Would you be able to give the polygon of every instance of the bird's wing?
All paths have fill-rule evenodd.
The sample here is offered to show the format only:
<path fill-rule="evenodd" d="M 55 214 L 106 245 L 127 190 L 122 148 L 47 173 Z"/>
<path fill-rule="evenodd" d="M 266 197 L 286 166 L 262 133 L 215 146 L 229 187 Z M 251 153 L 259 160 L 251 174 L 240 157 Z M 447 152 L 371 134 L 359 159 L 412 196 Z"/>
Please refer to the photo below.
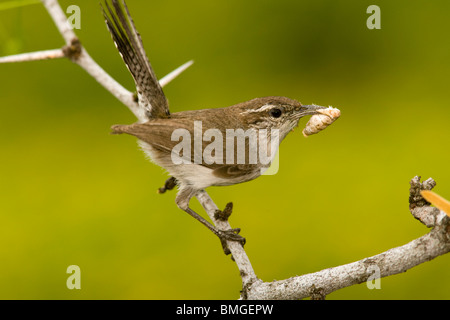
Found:
<path fill-rule="evenodd" d="M 220 161 L 214 161 L 204 162 L 207 156 L 204 152 L 206 147 L 211 147 L 211 142 L 202 139 L 201 144 L 201 153 L 198 159 L 195 158 L 195 137 L 189 134 L 194 132 L 193 125 L 193 121 L 186 119 L 178 119 L 176 117 L 169 119 L 154 119 L 144 123 L 136 123 L 129 125 L 116 125 L 112 127 L 112 133 L 117 134 L 125 133 L 136 137 L 164 153 L 171 158 L 173 151 L 178 156 L 189 161 L 189 163 L 195 163 L 214 170 L 213 174 L 219 177 L 226 178 L 230 178 L 241 175 L 253 175 L 257 172 L 259 173 L 261 166 L 257 164 L 247 164 L 249 163 L 239 164 L 237 161 L 237 154 L 234 155 L 234 162 L 230 164 L 226 163 L 226 152 L 219 156 Z M 183 148 L 182 154 L 186 151 L 191 153 L 183 156 L 176 146 L 183 143 L 188 148 Z M 175 129 L 183 130 L 189 136 L 179 135 L 173 135 Z M 249 146 L 247 140 L 245 148 L 246 156 L 244 161 L 248 161 Z M 223 151 L 226 141 L 226 136 L 224 132 L 221 148 Z M 218 151 L 208 152 L 206 154 L 212 154 Z M 166 124 L 170 121 L 170 125 Z"/>
<path fill-rule="evenodd" d="M 249 181 L 261 175 L 261 166 L 253 164 L 239 164 L 229 165 L 225 164 L 217 167 L 212 172 L 216 177 L 233 180 L 236 179 L 243 180 L 239 182 Z"/>
<path fill-rule="evenodd" d="M 153 147 L 170 156 L 174 147 L 180 142 L 178 141 L 172 141 L 171 138 L 174 128 L 158 121 L 151 120 L 152 124 L 150 126 L 148 122 L 143 124 L 139 123 L 135 123 L 130 125 L 115 125 L 111 127 L 113 134 L 120 134 L 125 133 L 134 136 L 143 141 L 149 144 Z"/>
<path fill-rule="evenodd" d="M 118 0 L 111 0 L 113 10 L 106 0 L 105 4 L 109 14 L 108 15 L 102 5 L 102 9 L 108 29 L 122 58 L 133 77 L 135 82 L 140 106 L 143 107 L 148 118 L 167 118 L 170 114 L 167 100 L 151 66 L 144 49 L 141 38 L 130 15 L 124 0 L 121 5 Z"/>

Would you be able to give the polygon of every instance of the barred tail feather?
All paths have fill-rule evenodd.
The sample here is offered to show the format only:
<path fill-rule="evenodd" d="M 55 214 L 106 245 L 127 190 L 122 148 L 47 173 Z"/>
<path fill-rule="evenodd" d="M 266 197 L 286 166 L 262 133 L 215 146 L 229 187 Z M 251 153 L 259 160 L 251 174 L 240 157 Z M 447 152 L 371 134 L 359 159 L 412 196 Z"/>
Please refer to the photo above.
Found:
<path fill-rule="evenodd" d="M 167 100 L 149 62 L 144 49 L 141 38 L 136 29 L 127 7 L 124 1 L 120 4 L 118 0 L 111 0 L 113 10 L 106 0 L 105 5 L 109 14 L 109 16 L 102 5 L 102 9 L 105 19 L 107 27 L 122 58 L 133 77 L 136 85 L 139 101 L 139 105 L 145 109 L 149 118 L 167 118 L 170 114 Z"/>

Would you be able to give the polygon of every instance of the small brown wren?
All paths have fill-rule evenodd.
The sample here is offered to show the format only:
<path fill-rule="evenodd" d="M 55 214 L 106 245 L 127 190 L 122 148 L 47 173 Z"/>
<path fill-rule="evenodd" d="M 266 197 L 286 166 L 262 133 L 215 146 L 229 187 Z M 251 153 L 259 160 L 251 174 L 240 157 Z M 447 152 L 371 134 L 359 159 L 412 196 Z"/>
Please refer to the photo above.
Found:
<path fill-rule="evenodd" d="M 171 176 L 162 191 L 172 188 L 176 182 L 179 189 L 176 199 L 177 206 L 197 219 L 221 239 L 244 242 L 244 238 L 239 235 L 237 229 L 227 230 L 219 230 L 189 207 L 190 200 L 199 191 L 211 186 L 225 186 L 253 180 L 258 177 L 269 167 L 279 143 L 296 127 L 303 116 L 318 114 L 323 107 L 312 105 L 303 105 L 299 102 L 285 97 L 262 97 L 224 108 L 189 111 L 170 113 L 167 100 L 147 58 L 140 36 L 135 27 L 125 3 L 112 0 L 110 5 L 106 2 L 107 13 L 103 10 L 107 26 L 120 53 L 135 81 L 139 105 L 145 112 L 147 121 L 128 125 L 116 125 L 112 127 L 113 133 L 125 133 L 137 137 L 142 148 L 153 162 L 167 170 Z M 182 136 L 184 145 L 180 146 Z"/>

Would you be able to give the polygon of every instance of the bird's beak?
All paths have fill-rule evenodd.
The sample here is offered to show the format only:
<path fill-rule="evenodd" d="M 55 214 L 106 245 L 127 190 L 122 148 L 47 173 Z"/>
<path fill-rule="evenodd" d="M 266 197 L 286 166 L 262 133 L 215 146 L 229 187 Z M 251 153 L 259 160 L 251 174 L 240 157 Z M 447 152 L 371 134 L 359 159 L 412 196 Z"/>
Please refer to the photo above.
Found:
<path fill-rule="evenodd" d="M 326 107 L 318 106 L 314 104 L 309 104 L 311 105 L 304 105 L 302 106 L 303 110 L 302 115 L 305 116 L 310 115 L 319 114 L 318 110 L 324 109 L 328 108 Z"/>
<path fill-rule="evenodd" d="M 311 115 L 319 114 L 320 112 L 317 110 L 326 109 L 326 107 L 316 105 L 312 104 L 314 105 L 302 105 L 299 110 L 298 117 L 299 115 L 299 118 L 304 116 Z"/>

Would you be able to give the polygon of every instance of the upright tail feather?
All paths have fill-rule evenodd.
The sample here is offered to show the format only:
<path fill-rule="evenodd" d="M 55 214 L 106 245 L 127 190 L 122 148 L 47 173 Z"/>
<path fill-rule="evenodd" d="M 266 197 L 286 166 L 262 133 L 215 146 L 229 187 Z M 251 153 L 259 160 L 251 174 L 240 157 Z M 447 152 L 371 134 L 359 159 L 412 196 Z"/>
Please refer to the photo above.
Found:
<path fill-rule="evenodd" d="M 170 114 L 167 100 L 151 66 L 144 49 L 141 38 L 136 29 L 127 7 L 123 0 L 121 5 L 118 0 L 111 0 L 113 10 L 106 0 L 105 5 L 109 13 L 109 16 L 102 5 L 102 11 L 105 18 L 108 29 L 122 58 L 133 77 L 135 81 L 140 106 L 144 108 L 149 118 L 167 118 Z"/>

